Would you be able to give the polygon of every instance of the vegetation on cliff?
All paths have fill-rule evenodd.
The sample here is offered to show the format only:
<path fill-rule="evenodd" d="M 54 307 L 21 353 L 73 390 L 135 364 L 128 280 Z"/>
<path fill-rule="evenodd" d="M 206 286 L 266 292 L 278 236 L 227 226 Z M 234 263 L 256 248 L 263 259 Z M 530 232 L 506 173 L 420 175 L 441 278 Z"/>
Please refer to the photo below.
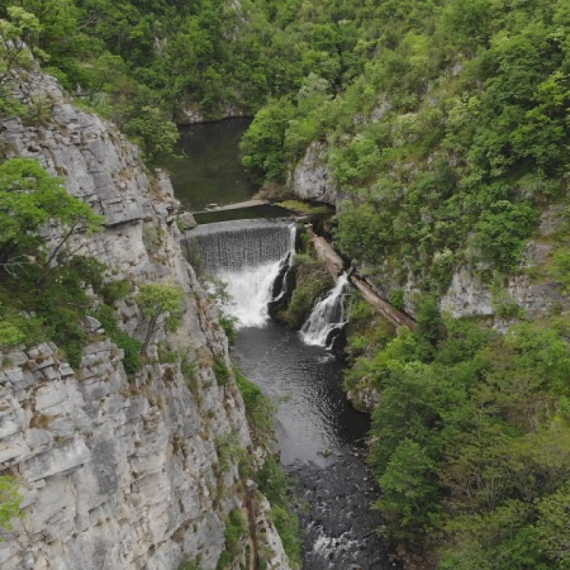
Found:
<path fill-rule="evenodd" d="M 105 116 L 111 118 L 128 134 L 139 141 L 150 159 L 173 144 L 175 132 L 171 119 L 187 119 L 185 112 L 209 119 L 237 112 L 251 114 L 261 107 L 269 96 L 278 97 L 298 90 L 311 72 L 321 73 L 328 84 L 340 90 L 362 71 L 365 55 L 374 47 L 361 38 L 366 33 L 370 11 L 364 10 L 354 19 L 352 7 L 333 2 L 307 4 L 296 0 L 277 2 L 262 0 L 235 2 L 220 0 L 202 0 L 190 3 L 162 0 L 147 2 L 98 0 L 9 0 L 0 7 L 0 18 L 6 18 L 11 7 L 21 8 L 38 18 L 32 33 L 26 34 L 26 43 L 34 48 L 48 70 L 59 78 L 65 87 Z"/>
<path fill-rule="evenodd" d="M 80 323 L 86 315 L 89 303 L 83 284 L 88 283 L 96 288 L 102 286 L 101 265 L 96 260 L 77 255 L 68 247 L 70 238 L 79 233 L 88 233 L 102 229 L 103 218 L 94 214 L 89 206 L 68 194 L 60 180 L 52 177 L 35 160 L 21 158 L 9 160 L 0 165 L 0 346 L 11 346 L 48 339 L 58 342 L 65 349 L 72 364 L 79 365 L 81 346 L 87 336 Z M 49 248 L 46 243 L 45 232 L 48 225 L 56 229 L 57 237 Z"/>
<path fill-rule="evenodd" d="M 466 265 L 499 284 L 502 275 L 517 273 L 526 242 L 535 233 L 541 212 L 555 201 L 567 207 L 570 83 L 570 11 L 565 0 L 531 2 L 499 0 L 386 0 L 382 3 L 302 0 L 252 0 L 229 4 L 220 0 L 139 2 L 100 0 L 13 0 L 0 9 L 2 39 L 24 38 L 37 57 L 80 99 L 117 123 L 142 145 L 149 160 L 172 145 L 176 134 L 171 119 L 182 116 L 184 108 L 210 119 L 231 112 L 258 113 L 242 144 L 245 162 L 258 181 L 281 181 L 313 140 L 327 142 L 326 163 L 345 199 L 337 215 L 336 240 L 346 255 L 364 264 L 370 273 L 402 286 L 412 281 L 425 295 L 417 304 L 418 332 L 401 331 L 396 335 L 363 313 L 367 325 L 349 334 L 352 368 L 345 379 L 350 388 L 364 381 L 382 394 L 374 415 L 372 459 L 383 494 L 375 504 L 385 517 L 384 532 L 415 554 L 438 551 L 433 564 L 443 569 L 465 570 L 570 568 L 568 512 L 570 508 L 569 325 L 567 315 L 545 315 L 541 322 L 521 322 L 502 335 L 475 321 L 452 319 L 439 313 L 436 299 L 448 288 L 453 270 Z M 62 265 L 56 287 L 46 281 L 36 297 L 37 263 L 24 273 L 0 240 L 0 251 L 12 266 L 0 278 L 0 343 L 15 344 L 49 322 L 51 334 L 77 360 L 83 334 L 77 324 L 88 305 L 77 283 L 98 283 L 93 268 L 84 261 Z M 551 237 L 559 246 L 548 270 L 564 295 L 568 293 L 569 256 L 567 226 Z M 9 95 L 10 63 L 29 64 L 29 53 L 18 43 L 0 42 L 0 90 Z M 21 253 L 47 262 L 34 233 L 17 232 Z M 2 114 L 38 113 L 2 96 Z M 514 306 L 503 303 L 504 316 L 521 318 Z M 26 182 L 44 179 L 38 174 L 20 178 Z M 302 287 L 295 305 L 303 308 Z M 8 13 L 6 5 L 27 10 Z M 257 400 L 249 386 L 245 397 Z"/>
<path fill-rule="evenodd" d="M 372 461 L 383 493 L 375 505 L 385 516 L 384 534 L 406 546 L 409 556 L 436 551 L 430 565 L 461 570 L 570 567 L 564 536 L 570 531 L 564 519 L 570 475 L 568 448 L 568 316 L 545 314 L 539 322 L 524 322 L 524 312 L 501 290 L 502 277 L 520 272 L 523 249 L 536 231 L 541 212 L 557 202 L 563 212 L 567 206 L 568 112 L 569 101 L 568 3 L 443 0 L 428 2 L 383 2 L 372 8 L 375 34 L 362 72 L 340 94 L 318 71 L 305 77 L 299 90 L 272 100 L 259 112 L 243 142 L 245 162 L 259 179 L 284 182 L 288 172 L 313 140 L 327 142 L 326 162 L 344 199 L 337 215 L 336 241 L 346 255 L 365 266 L 370 274 L 399 288 L 412 284 L 423 294 L 416 305 L 418 332 L 400 331 L 396 336 L 361 314 L 362 330 L 355 325 L 348 338 L 353 366 L 345 378 L 349 388 L 364 386 L 377 390 L 380 402 L 374 413 Z M 498 316 L 523 320 L 502 336 L 481 322 L 453 319 L 439 313 L 437 300 L 449 287 L 454 270 L 467 265 L 492 286 Z M 547 270 L 562 294 L 567 294 L 568 239 L 566 222 L 550 238 L 559 244 Z"/>
<path fill-rule="evenodd" d="M 439 568 L 466 570 L 501 568 L 566 568 L 570 561 L 563 545 L 569 526 L 559 517 L 569 500 L 567 484 L 570 478 L 570 426 L 567 407 L 570 366 L 569 323 L 567 317 L 516 325 L 503 335 L 473 321 L 443 318 L 424 300 L 417 334 L 401 328 L 396 336 L 385 336 L 371 355 L 359 357 L 348 378 L 363 378 L 382 394 L 373 416 L 373 443 L 371 457 L 383 493 L 374 505 L 386 517 L 383 533 L 408 547 L 408 555 L 434 549 L 440 552 Z"/>
<path fill-rule="evenodd" d="M 23 497 L 19 492 L 18 479 L 11 475 L 0 475 L 0 541 L 2 532 L 11 530 L 13 520 L 22 516 L 20 507 Z"/>
<path fill-rule="evenodd" d="M 257 116 L 244 140 L 245 161 L 259 178 L 281 179 L 312 140 L 328 141 L 327 162 L 342 193 L 348 196 L 338 215 L 337 241 L 347 255 L 368 265 L 370 271 L 404 281 L 411 276 L 424 291 L 443 291 L 448 285 L 453 268 L 467 262 L 508 272 L 517 266 L 524 243 L 536 227 L 539 210 L 554 200 L 565 200 L 568 127 L 566 110 L 569 102 L 567 31 L 569 23 L 566 2 L 520 2 L 448 0 L 427 3 L 411 0 L 406 3 L 386 1 L 373 8 L 370 24 L 376 31 L 361 73 L 340 95 L 319 71 L 305 77 L 298 93 L 269 103 Z"/>

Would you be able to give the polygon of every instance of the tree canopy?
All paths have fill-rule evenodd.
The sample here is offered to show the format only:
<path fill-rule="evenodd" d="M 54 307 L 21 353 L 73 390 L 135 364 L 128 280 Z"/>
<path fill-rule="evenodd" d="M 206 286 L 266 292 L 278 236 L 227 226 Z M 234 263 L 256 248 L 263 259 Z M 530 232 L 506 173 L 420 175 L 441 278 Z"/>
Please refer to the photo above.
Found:
<path fill-rule="evenodd" d="M 42 256 L 48 260 L 53 259 L 48 250 L 42 233 L 46 230 L 48 225 L 56 227 L 61 236 L 53 249 L 58 251 L 71 234 L 82 231 L 92 232 L 102 228 L 103 218 L 96 215 L 88 205 L 68 193 L 60 180 L 51 176 L 33 159 L 18 158 L 9 160 L 0 165 L 0 277 L 22 264 L 26 263 L 30 257 Z"/>

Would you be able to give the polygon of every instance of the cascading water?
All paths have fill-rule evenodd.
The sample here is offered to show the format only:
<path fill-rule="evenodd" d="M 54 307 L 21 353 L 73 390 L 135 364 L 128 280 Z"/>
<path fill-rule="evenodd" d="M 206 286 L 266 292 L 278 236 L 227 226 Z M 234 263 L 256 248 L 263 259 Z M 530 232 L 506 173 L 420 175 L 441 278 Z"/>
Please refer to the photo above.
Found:
<path fill-rule="evenodd" d="M 279 323 L 266 318 L 266 299 L 271 297 L 270 312 L 278 312 L 288 298 L 281 291 L 294 286 L 290 266 L 294 252 L 292 245 L 293 230 L 289 223 L 243 221 L 220 224 L 206 224 L 186 233 L 182 241 L 189 262 L 196 270 L 220 276 L 223 272 L 230 291 L 242 306 L 252 303 L 241 315 L 242 324 L 231 356 L 246 376 L 260 387 L 266 395 L 279 404 L 276 416 L 276 430 L 281 461 L 294 479 L 292 503 L 297 503 L 304 540 L 303 565 L 304 570 L 395 570 L 386 547 L 376 530 L 382 523 L 377 512 L 369 512 L 368 503 L 379 493 L 367 466 L 357 455 L 365 453 L 362 443 L 370 426 L 369 418 L 353 409 L 342 390 L 342 364 L 323 348 L 304 343 L 298 333 Z M 216 190 L 208 186 L 182 178 L 174 188 L 191 194 L 186 201 L 193 204 L 213 202 L 227 203 L 228 197 L 220 192 L 237 179 L 232 166 L 228 167 L 215 144 L 215 170 L 207 168 L 211 161 L 203 161 L 202 181 L 217 177 Z M 200 126 L 200 132 L 220 127 L 233 124 L 226 121 Z M 201 165 L 192 162 L 186 169 L 191 176 Z M 263 328 L 242 325 L 262 321 Z M 201 138 L 196 144 L 200 149 L 209 143 Z M 218 137 L 225 140 L 229 134 L 222 130 Z M 270 289 L 267 285 L 279 271 Z M 223 161 L 218 169 L 218 158 Z"/>
<path fill-rule="evenodd" d="M 349 292 L 348 272 L 345 272 L 338 278 L 334 288 L 325 296 L 317 302 L 303 326 L 301 330 L 301 338 L 306 344 L 326 347 L 330 347 L 335 334 L 343 328 L 347 321 L 346 310 L 346 298 Z"/>
<path fill-rule="evenodd" d="M 196 252 L 190 252 L 197 243 L 204 272 L 210 274 L 226 283 L 226 290 L 230 298 L 229 303 L 223 308 L 225 313 L 237 319 L 237 328 L 260 326 L 264 325 L 268 318 L 268 304 L 282 292 L 274 292 L 273 284 L 287 262 L 291 260 L 294 250 L 296 229 L 295 225 L 288 222 L 264 220 L 243 220 L 203 225 L 187 233 L 184 240 L 189 256 Z"/>

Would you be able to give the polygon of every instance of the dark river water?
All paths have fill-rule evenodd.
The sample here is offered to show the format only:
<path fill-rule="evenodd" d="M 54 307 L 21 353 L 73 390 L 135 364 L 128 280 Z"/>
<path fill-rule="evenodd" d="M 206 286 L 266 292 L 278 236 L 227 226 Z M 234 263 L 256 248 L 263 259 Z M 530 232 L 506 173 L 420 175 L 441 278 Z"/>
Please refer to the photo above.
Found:
<path fill-rule="evenodd" d="M 356 411 L 348 402 L 342 389 L 342 368 L 338 360 L 323 348 L 304 344 L 297 332 L 270 320 L 264 327 L 241 329 L 232 356 L 245 375 L 258 385 L 278 406 L 276 426 L 281 461 L 295 481 L 296 508 L 304 528 L 304 569 L 309 570 L 385 570 L 397 567 L 390 560 L 387 548 L 376 532 L 381 523 L 379 516 L 369 509 L 369 502 L 377 493 L 372 477 L 363 459 L 365 439 L 370 426 L 369 416 Z"/>
<path fill-rule="evenodd" d="M 166 160 L 160 165 L 170 173 L 176 196 L 189 211 L 205 209 L 208 205 L 216 204 L 220 205 L 240 202 L 250 199 L 259 187 L 251 181 L 241 163 L 240 153 L 238 145 L 239 141 L 251 122 L 250 118 L 234 118 L 217 122 L 184 126 L 180 128 L 180 139 L 175 150 L 179 157 Z"/>
<path fill-rule="evenodd" d="M 323 348 L 304 344 L 298 332 L 270 320 L 264 326 L 241 328 L 232 356 L 245 375 L 259 386 L 277 405 L 276 425 L 281 461 L 295 482 L 293 502 L 300 517 L 304 534 L 304 570 L 385 570 L 397 568 L 390 560 L 386 546 L 377 533 L 382 520 L 368 507 L 378 492 L 364 460 L 365 441 L 370 425 L 369 417 L 356 411 L 348 402 L 342 389 L 342 367 L 340 362 Z M 190 207 L 199 208 L 210 203 L 229 203 L 249 198 L 255 186 L 248 183 L 238 162 L 237 142 L 248 121 L 239 119 L 185 128 L 181 144 L 188 158 L 169 165 L 177 197 Z"/>
<path fill-rule="evenodd" d="M 264 392 L 278 404 L 277 431 L 282 463 L 286 465 L 310 462 L 325 467 L 333 463 L 337 458 L 353 451 L 355 445 L 362 445 L 370 426 L 369 416 L 356 411 L 348 402 L 342 390 L 342 369 L 338 361 L 322 347 L 305 345 L 301 340 L 298 333 L 283 325 L 270 321 L 264 327 L 240 329 L 233 357 L 247 377 L 263 388 Z"/>

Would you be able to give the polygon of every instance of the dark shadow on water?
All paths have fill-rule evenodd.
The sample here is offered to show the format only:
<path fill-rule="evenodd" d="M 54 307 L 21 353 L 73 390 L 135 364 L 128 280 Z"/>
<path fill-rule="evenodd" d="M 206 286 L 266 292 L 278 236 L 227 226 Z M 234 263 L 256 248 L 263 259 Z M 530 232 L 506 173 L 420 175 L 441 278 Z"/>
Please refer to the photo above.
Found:
<path fill-rule="evenodd" d="M 389 548 L 376 531 L 381 524 L 379 514 L 370 510 L 370 504 L 378 494 L 373 475 L 365 462 L 364 440 L 370 428 L 370 417 L 357 411 L 350 405 L 342 388 L 342 369 L 340 361 L 321 348 L 305 345 L 297 332 L 273 321 L 261 328 L 247 328 L 239 331 L 233 357 L 243 372 L 278 404 L 277 429 L 281 461 L 294 480 L 292 503 L 301 519 L 304 545 L 303 561 L 305 570 L 398 570 L 398 566 L 390 560 Z"/>
<path fill-rule="evenodd" d="M 263 205 L 252 207 L 221 211 L 202 212 L 194 216 L 198 224 L 205 224 L 228 221 L 247 219 L 255 219 L 266 218 L 270 219 L 277 218 L 286 218 L 290 216 L 290 212 L 283 208 L 271 205 Z"/>
<path fill-rule="evenodd" d="M 242 165 L 238 143 L 251 122 L 251 118 L 233 118 L 213 123 L 199 124 L 180 127 L 180 139 L 175 150 L 179 158 L 164 159 L 160 165 L 170 173 L 176 196 L 187 210 L 200 210 L 212 203 L 226 204 L 244 201 L 250 199 L 259 187 L 251 181 Z"/>
<path fill-rule="evenodd" d="M 305 550 L 303 556 L 305 570 L 394 570 L 386 545 L 375 532 L 380 523 L 378 516 L 369 510 L 370 504 L 378 494 L 373 478 L 363 459 L 363 443 L 370 427 L 370 417 L 355 410 L 347 400 L 342 387 L 342 364 L 322 348 L 304 345 L 296 331 L 271 321 L 265 327 L 240 330 L 232 356 L 244 373 L 278 404 L 277 429 L 282 462 L 295 479 L 294 498 L 302 523 Z M 220 122 L 181 128 L 179 152 L 185 154 L 182 158 L 166 161 L 161 165 L 171 172 L 176 196 L 188 210 L 202 210 L 211 203 L 222 204 L 235 203 L 250 199 L 257 188 L 249 180 L 240 162 L 238 142 L 249 124 L 250 119 L 232 119 Z M 274 208 L 271 213 L 260 208 L 203 214 L 198 220 L 202 223 L 258 217 L 279 217 L 283 214 Z"/>
<path fill-rule="evenodd" d="M 351 451 L 352 447 L 365 438 L 370 426 L 369 416 L 355 410 L 347 400 L 342 388 L 342 367 L 338 360 L 320 347 L 308 346 L 302 342 L 297 332 L 272 321 L 262 328 L 247 328 L 239 332 L 234 355 L 242 371 L 278 404 L 277 423 L 281 459 L 284 464 L 311 461 L 322 466 L 328 465 L 334 458 Z"/>

